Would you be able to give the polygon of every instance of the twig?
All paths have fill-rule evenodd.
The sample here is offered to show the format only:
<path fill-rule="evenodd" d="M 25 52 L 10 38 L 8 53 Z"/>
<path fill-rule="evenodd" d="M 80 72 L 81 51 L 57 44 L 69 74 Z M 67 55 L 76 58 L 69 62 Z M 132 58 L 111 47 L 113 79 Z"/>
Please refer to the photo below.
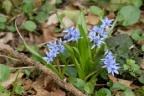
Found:
<path fill-rule="evenodd" d="M 15 51 L 8 45 L 1 43 L 0 44 L 0 50 L 6 53 L 7 54 L 9 54 L 13 56 L 13 57 L 18 59 L 22 62 L 29 65 L 37 67 L 45 73 L 49 75 L 50 77 L 51 75 L 51 77 L 55 82 L 57 84 L 61 87 L 67 90 L 68 91 L 72 92 L 75 96 L 87 96 L 84 94 L 73 86 L 73 85 L 69 83 L 64 81 L 65 80 L 62 80 L 53 72 L 51 70 L 40 63 L 33 60 L 29 58 L 25 55 L 23 53 L 19 53 Z"/>

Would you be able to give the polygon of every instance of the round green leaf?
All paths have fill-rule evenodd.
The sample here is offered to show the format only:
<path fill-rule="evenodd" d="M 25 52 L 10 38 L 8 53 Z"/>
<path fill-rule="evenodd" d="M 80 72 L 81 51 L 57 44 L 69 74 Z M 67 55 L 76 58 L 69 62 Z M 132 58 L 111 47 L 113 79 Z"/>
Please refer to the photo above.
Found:
<path fill-rule="evenodd" d="M 140 76 L 138 79 L 140 82 L 144 84 L 144 76 Z"/>
<path fill-rule="evenodd" d="M 2 64 L 0 64 L 0 80 L 3 81 L 7 80 L 9 78 L 10 72 L 10 68 Z"/>
<path fill-rule="evenodd" d="M 96 6 L 92 6 L 91 5 L 90 10 L 92 13 L 101 17 L 103 16 L 103 10 L 100 8 Z"/>
<path fill-rule="evenodd" d="M 44 22 L 48 17 L 48 14 L 42 11 L 38 13 L 35 19 L 40 23 Z"/>
<path fill-rule="evenodd" d="M 142 30 L 134 30 L 132 34 L 131 35 L 132 39 L 137 40 L 144 40 L 144 36 L 142 36 L 142 32 L 143 34 Z"/>
<path fill-rule="evenodd" d="M 3 16 L 0 16 L 0 21 L 1 23 L 5 23 L 7 20 L 7 18 Z"/>
<path fill-rule="evenodd" d="M 131 90 L 127 90 L 123 92 L 120 96 L 135 96 L 134 92 L 131 91 Z"/>
<path fill-rule="evenodd" d="M 87 82 L 84 87 L 84 89 L 87 94 L 91 94 L 94 90 L 94 84 L 91 82 Z"/>
<path fill-rule="evenodd" d="M 130 1 L 134 4 L 133 5 L 139 8 L 142 4 L 142 0 L 132 0 Z"/>
<path fill-rule="evenodd" d="M 118 21 L 123 21 L 123 25 L 126 26 L 131 25 L 137 23 L 139 18 L 140 18 L 140 12 L 139 8 L 138 8 L 134 6 L 129 5 L 124 7 L 119 11 L 118 16 Z"/>
<path fill-rule="evenodd" d="M 96 92 L 95 91 L 95 95 L 93 96 L 112 96 L 110 90 L 109 90 L 106 88 L 102 88 Z"/>
<path fill-rule="evenodd" d="M 35 30 L 37 26 L 36 25 L 33 21 L 26 21 L 23 26 L 24 28 L 25 29 L 31 32 Z"/>
<path fill-rule="evenodd" d="M 0 29 L 2 29 L 2 30 L 6 28 L 5 24 L 4 23 L 0 23 Z"/>

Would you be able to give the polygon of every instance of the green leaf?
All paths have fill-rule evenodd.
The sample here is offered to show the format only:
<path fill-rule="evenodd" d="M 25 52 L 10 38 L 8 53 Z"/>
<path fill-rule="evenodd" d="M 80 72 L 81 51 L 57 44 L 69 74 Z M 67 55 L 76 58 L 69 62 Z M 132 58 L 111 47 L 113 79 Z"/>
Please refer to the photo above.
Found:
<path fill-rule="evenodd" d="M 10 0 L 4 0 L 2 3 L 2 9 L 3 7 L 7 15 L 8 14 L 9 14 L 12 8 L 12 4 Z"/>
<path fill-rule="evenodd" d="M 77 77 L 77 71 L 74 67 L 68 66 L 67 67 L 65 73 L 67 75 L 70 77 Z"/>
<path fill-rule="evenodd" d="M 48 14 L 42 11 L 40 12 L 39 12 L 35 18 L 39 23 L 41 23 L 45 21 L 46 19 L 47 21 L 48 15 Z"/>
<path fill-rule="evenodd" d="M 142 51 L 144 51 L 144 45 L 141 47 Z"/>
<path fill-rule="evenodd" d="M 142 4 L 142 0 L 130 0 L 133 4 L 135 6 L 139 8 Z"/>
<path fill-rule="evenodd" d="M 24 29 L 25 29 L 31 32 L 35 30 L 37 28 L 36 24 L 32 21 L 26 21 L 23 25 Z"/>
<path fill-rule="evenodd" d="M 100 89 L 97 91 L 96 91 L 94 96 L 112 96 L 112 95 L 109 89 L 106 88 L 102 88 Z"/>
<path fill-rule="evenodd" d="M 21 82 L 16 82 L 16 86 L 15 91 L 17 94 L 21 94 L 24 93 L 24 89 L 23 91 Z"/>
<path fill-rule="evenodd" d="M 47 13 L 47 14 L 51 11 L 55 9 L 55 6 L 48 3 L 50 2 L 47 1 L 40 7 L 40 11 L 41 10 Z"/>
<path fill-rule="evenodd" d="M 7 18 L 3 16 L 0 16 L 0 23 L 5 23 L 7 20 Z"/>
<path fill-rule="evenodd" d="M 84 87 L 85 92 L 88 94 L 92 94 L 94 90 L 94 84 L 91 82 L 87 82 Z"/>
<path fill-rule="evenodd" d="M 29 4 L 33 4 L 35 0 L 23 0 L 23 3 Z"/>
<path fill-rule="evenodd" d="M 138 8 L 134 6 L 129 5 L 124 7 L 118 12 L 118 21 L 123 21 L 123 25 L 126 26 L 132 25 L 138 22 L 138 21 L 140 17 L 140 12 L 139 8 Z"/>
<path fill-rule="evenodd" d="M 83 90 L 84 86 L 85 86 L 85 82 L 81 79 L 72 77 L 69 77 L 67 80 L 72 83 L 75 87 L 81 90 Z"/>
<path fill-rule="evenodd" d="M 70 19 L 75 22 L 77 22 L 77 18 L 79 15 L 80 11 L 78 10 L 64 10 L 63 12 L 65 16 L 66 16 Z"/>
<path fill-rule="evenodd" d="M 2 29 L 2 30 L 6 28 L 5 24 L 4 23 L 0 23 L 0 29 Z"/>
<path fill-rule="evenodd" d="M 7 30 L 11 32 L 15 32 L 16 30 L 17 29 L 13 26 L 7 26 Z"/>
<path fill-rule="evenodd" d="M 137 40 L 135 41 L 140 40 L 144 40 L 144 36 L 142 30 L 134 30 L 131 35 L 132 39 Z"/>
<path fill-rule="evenodd" d="M 34 7 L 33 4 L 29 3 L 31 4 L 24 4 L 22 7 L 23 12 L 28 13 L 32 14 L 31 13 Z"/>
<path fill-rule="evenodd" d="M 91 5 L 90 10 L 92 13 L 101 17 L 103 17 L 103 13 L 104 14 L 102 9 L 96 6 L 92 6 Z"/>
<path fill-rule="evenodd" d="M 30 74 L 30 70 L 29 72 L 26 68 L 24 71 L 24 72 L 28 77 Z"/>
<path fill-rule="evenodd" d="M 129 88 L 122 84 L 117 82 L 115 82 L 111 88 L 111 90 L 119 89 L 120 90 L 128 90 Z"/>
<path fill-rule="evenodd" d="M 9 67 L 2 64 L 0 64 L 0 81 L 5 81 L 9 78 L 10 72 L 10 68 Z"/>
<path fill-rule="evenodd" d="M 131 90 L 127 90 L 123 92 L 120 96 L 135 96 L 135 95 Z"/>
<path fill-rule="evenodd" d="M 144 84 L 144 76 L 140 76 L 138 79 L 140 82 Z"/>

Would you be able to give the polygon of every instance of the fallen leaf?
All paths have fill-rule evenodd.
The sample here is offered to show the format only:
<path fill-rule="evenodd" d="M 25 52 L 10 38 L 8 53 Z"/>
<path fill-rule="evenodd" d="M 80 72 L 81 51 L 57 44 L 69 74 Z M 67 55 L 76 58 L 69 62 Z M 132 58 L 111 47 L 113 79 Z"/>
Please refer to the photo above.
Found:
<path fill-rule="evenodd" d="M 8 43 L 10 41 L 14 39 L 13 36 L 13 34 L 9 32 L 7 32 L 5 36 L 2 38 L 0 38 L 0 42 L 4 43 Z"/>
<path fill-rule="evenodd" d="M 23 89 L 26 90 L 30 89 L 32 86 L 33 82 L 29 79 L 24 79 L 22 80 L 23 84 Z"/>
<path fill-rule="evenodd" d="M 10 87 L 10 84 L 11 86 L 14 82 L 16 78 L 16 76 L 18 80 L 19 79 L 23 77 L 22 76 L 24 75 L 24 73 L 20 73 L 19 72 L 18 78 L 17 75 L 18 73 L 17 71 L 16 73 L 12 74 L 10 74 L 10 76 L 8 80 L 3 82 L 2 81 L 2 86 L 4 86 L 6 88 Z"/>
<path fill-rule="evenodd" d="M 109 79 L 113 81 L 113 83 L 118 81 L 119 80 L 115 77 L 111 75 L 108 75 Z"/>
<path fill-rule="evenodd" d="M 34 0 L 34 6 L 37 8 L 41 6 L 42 2 L 42 0 Z"/>
<path fill-rule="evenodd" d="M 139 63 L 140 67 L 140 68 L 144 69 L 144 59 L 143 59 L 142 60 L 141 59 Z"/>
<path fill-rule="evenodd" d="M 55 25 L 51 25 L 47 27 L 44 26 L 46 26 L 44 22 L 42 25 L 43 38 L 44 42 L 47 42 L 52 41 L 56 39 L 57 39 L 55 33 L 54 33 L 56 26 Z"/>
<path fill-rule="evenodd" d="M 97 25 L 100 19 L 98 16 L 93 15 L 89 15 L 87 16 L 86 17 L 86 23 L 89 24 L 93 25 Z"/>
<path fill-rule="evenodd" d="M 125 85 L 127 87 L 131 88 L 131 85 L 133 81 L 126 80 L 120 79 L 118 79 L 118 82 Z"/>
<path fill-rule="evenodd" d="M 65 92 L 63 92 L 63 91 L 59 89 L 53 92 L 51 92 L 51 96 L 66 96 Z"/>
<path fill-rule="evenodd" d="M 74 26 L 74 22 L 70 20 L 66 15 L 62 20 L 66 27 L 67 28 Z"/>
<path fill-rule="evenodd" d="M 55 25 L 59 23 L 59 21 L 56 14 L 52 14 L 51 17 L 50 15 L 46 24 L 47 26 L 55 24 L 53 25 Z M 61 16 L 62 12 L 57 12 L 59 16 L 60 14 Z"/>

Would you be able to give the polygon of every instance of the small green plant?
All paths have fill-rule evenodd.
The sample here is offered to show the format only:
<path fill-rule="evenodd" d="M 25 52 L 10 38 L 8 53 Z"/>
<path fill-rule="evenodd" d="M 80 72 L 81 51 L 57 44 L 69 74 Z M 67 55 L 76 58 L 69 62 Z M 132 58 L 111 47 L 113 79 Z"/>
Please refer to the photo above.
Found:
<path fill-rule="evenodd" d="M 141 72 L 140 67 L 138 64 L 135 64 L 135 61 L 131 59 L 127 59 L 126 62 L 126 63 L 128 63 L 123 65 L 124 69 L 124 70 L 128 70 L 132 76 L 136 76 L 138 74 L 142 74 L 142 70 Z"/>

